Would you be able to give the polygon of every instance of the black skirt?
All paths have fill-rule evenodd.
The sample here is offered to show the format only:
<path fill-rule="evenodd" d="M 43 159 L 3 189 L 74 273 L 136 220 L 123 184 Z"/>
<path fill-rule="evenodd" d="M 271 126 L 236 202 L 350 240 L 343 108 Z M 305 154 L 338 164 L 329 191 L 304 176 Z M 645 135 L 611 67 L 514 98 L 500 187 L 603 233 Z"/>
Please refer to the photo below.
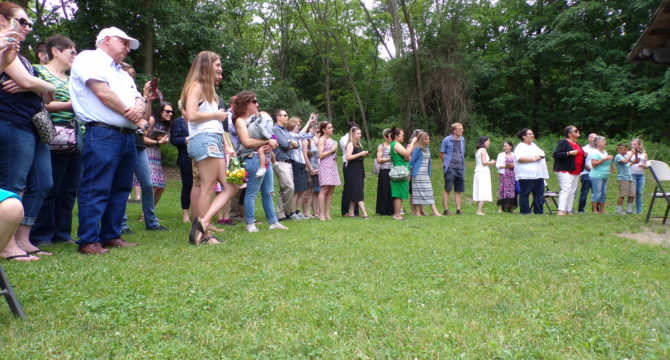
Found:
<path fill-rule="evenodd" d="M 394 207 L 393 200 L 391 194 L 391 188 L 390 169 L 380 169 L 378 177 L 377 195 L 376 206 L 376 214 L 390 216 L 394 214 Z"/>

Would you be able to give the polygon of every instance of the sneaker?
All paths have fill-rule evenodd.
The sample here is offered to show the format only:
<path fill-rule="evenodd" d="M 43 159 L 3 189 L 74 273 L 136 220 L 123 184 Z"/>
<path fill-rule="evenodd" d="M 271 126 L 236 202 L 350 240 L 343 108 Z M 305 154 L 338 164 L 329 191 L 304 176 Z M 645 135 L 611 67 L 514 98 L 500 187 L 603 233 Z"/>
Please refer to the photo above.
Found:
<path fill-rule="evenodd" d="M 307 218 L 304 214 L 300 213 L 296 213 L 296 214 L 299 218 L 301 220 L 307 219 Z"/>
<path fill-rule="evenodd" d="M 256 173 L 256 178 L 260 178 L 264 176 L 265 175 L 267 170 L 265 169 L 267 168 L 263 167 L 259 169 L 258 169 Z"/>
<path fill-rule="evenodd" d="M 151 228 L 147 228 L 147 231 L 167 231 L 169 230 L 165 227 L 161 225 L 156 226 L 158 227 Z"/>
<path fill-rule="evenodd" d="M 285 226 L 278 222 L 275 223 L 270 225 L 269 228 L 271 230 L 280 229 L 284 230 L 288 230 L 288 227 Z"/>
<path fill-rule="evenodd" d="M 616 214 L 620 215 L 624 215 L 627 213 L 622 210 L 618 210 L 617 209 Z"/>
<path fill-rule="evenodd" d="M 451 215 L 452 213 L 448 210 L 444 210 L 443 215 Z"/>
<path fill-rule="evenodd" d="M 259 229 L 254 225 L 256 224 L 248 224 L 246 227 L 246 229 L 247 231 L 252 233 L 255 232 L 259 232 Z"/>
<path fill-rule="evenodd" d="M 303 219 L 299 216 L 300 215 L 295 213 L 293 214 L 289 217 L 291 221 L 292 220 L 299 220 Z"/>
<path fill-rule="evenodd" d="M 456 210 L 456 215 L 462 215 L 461 210 Z"/>

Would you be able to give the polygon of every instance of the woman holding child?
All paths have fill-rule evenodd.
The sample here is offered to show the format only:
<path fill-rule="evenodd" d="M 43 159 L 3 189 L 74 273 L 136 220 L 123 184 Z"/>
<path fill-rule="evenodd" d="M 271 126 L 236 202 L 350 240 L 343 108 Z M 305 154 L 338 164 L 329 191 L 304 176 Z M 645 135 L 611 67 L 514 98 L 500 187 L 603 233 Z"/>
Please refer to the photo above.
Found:
<path fill-rule="evenodd" d="M 271 138 L 265 139 L 253 138 L 247 128 L 247 121 L 254 115 L 258 113 L 258 102 L 255 92 L 244 91 L 237 94 L 235 100 L 233 121 L 240 143 L 237 150 L 238 157 L 244 162 L 244 167 L 249 174 L 244 201 L 245 222 L 247 231 L 254 232 L 259 231 L 255 224 L 255 204 L 257 193 L 261 191 L 262 204 L 270 229 L 288 229 L 278 222 L 271 194 L 273 190 L 273 174 L 272 167 L 268 165 L 269 155 L 264 156 L 265 160 L 261 163 L 259 159 L 259 153 L 266 154 L 278 146 L 277 140 Z M 258 169 L 265 166 L 266 172 L 259 175 Z"/>
<path fill-rule="evenodd" d="M 559 183 L 560 190 L 558 200 L 558 216 L 571 214 L 577 187 L 580 178 L 580 174 L 584 167 L 585 153 L 581 146 L 576 142 L 580 135 L 580 131 L 574 126 L 570 125 L 565 127 L 563 132 L 565 138 L 559 141 L 553 152 L 554 163 L 553 169 L 557 176 Z"/>

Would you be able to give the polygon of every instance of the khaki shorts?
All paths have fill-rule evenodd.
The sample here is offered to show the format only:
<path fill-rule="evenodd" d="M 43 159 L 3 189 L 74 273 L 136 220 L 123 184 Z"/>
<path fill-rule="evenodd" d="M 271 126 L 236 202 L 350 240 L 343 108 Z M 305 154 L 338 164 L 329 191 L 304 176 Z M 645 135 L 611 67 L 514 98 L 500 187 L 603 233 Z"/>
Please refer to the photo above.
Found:
<path fill-rule="evenodd" d="M 635 197 L 636 192 L 635 191 L 635 187 L 633 182 L 632 181 L 624 180 L 618 180 L 619 192 L 619 197 Z"/>

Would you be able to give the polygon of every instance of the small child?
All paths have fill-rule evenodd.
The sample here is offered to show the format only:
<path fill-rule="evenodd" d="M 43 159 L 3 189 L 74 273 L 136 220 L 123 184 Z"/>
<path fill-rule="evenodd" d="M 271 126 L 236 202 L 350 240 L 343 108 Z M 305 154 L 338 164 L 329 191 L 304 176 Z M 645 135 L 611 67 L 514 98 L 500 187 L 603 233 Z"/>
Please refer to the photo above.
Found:
<path fill-rule="evenodd" d="M 629 163 L 633 154 L 632 152 L 628 153 L 628 145 L 624 143 L 620 143 L 617 147 L 617 154 L 614 158 L 617 170 L 617 181 L 619 189 L 619 195 L 617 203 L 617 214 L 632 214 L 634 209 L 632 209 L 635 199 L 635 189 L 632 177 L 630 173 Z M 627 198 L 627 207 L 625 213 L 622 209 L 624 198 Z"/>
<path fill-rule="evenodd" d="M 258 114 L 251 116 L 247 124 L 248 133 L 251 138 L 263 140 L 268 140 L 273 138 L 272 130 L 274 125 L 271 116 L 265 112 L 261 112 Z M 264 176 L 266 172 L 266 154 L 262 152 L 259 152 L 259 168 L 255 176 L 259 178 Z"/>

